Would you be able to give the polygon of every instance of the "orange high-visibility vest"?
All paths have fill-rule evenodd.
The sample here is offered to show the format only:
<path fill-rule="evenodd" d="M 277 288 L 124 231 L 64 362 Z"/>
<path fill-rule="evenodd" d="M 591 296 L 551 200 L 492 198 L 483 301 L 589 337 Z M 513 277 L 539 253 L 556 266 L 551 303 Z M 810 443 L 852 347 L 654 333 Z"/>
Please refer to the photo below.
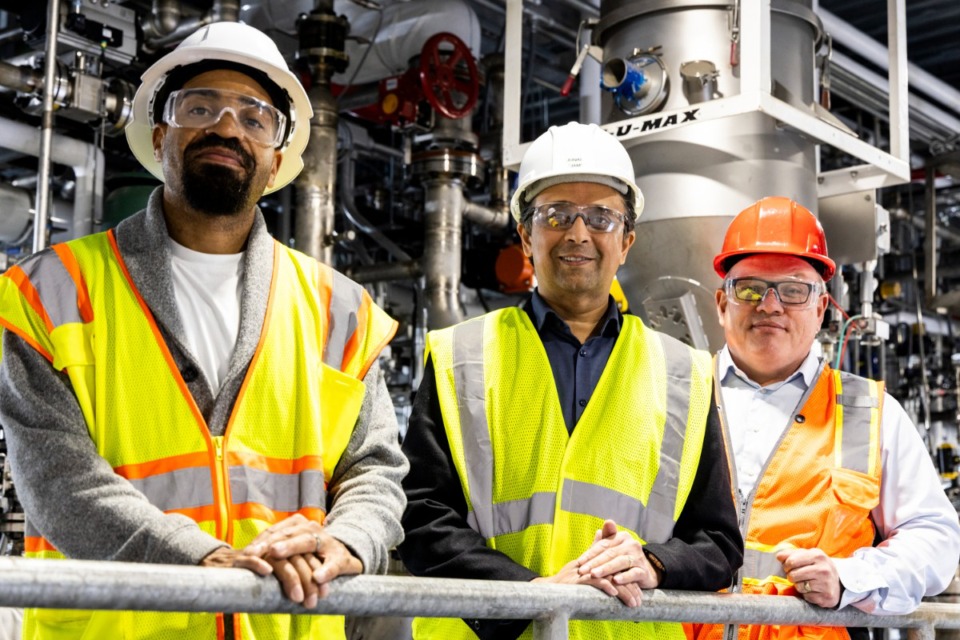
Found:
<path fill-rule="evenodd" d="M 266 527 L 297 512 L 322 523 L 327 509 L 326 485 L 351 436 L 364 395 L 363 376 L 396 330 L 396 323 L 377 307 L 363 288 L 316 261 L 275 243 L 271 289 L 260 339 L 223 436 L 212 436 L 180 373 L 152 315 L 130 277 L 112 231 L 55 246 L 8 270 L 0 280 L 0 324 L 23 338 L 69 377 L 92 439 L 102 457 L 160 510 L 192 517 L 202 530 L 240 549 Z M 24 638 L 223 638 L 223 614 L 31 610 L 24 616 Z M 342 617 L 235 614 L 234 625 L 244 639 L 344 637 Z M 47 558 L 63 557 L 41 533 L 28 526 L 25 548 L 28 557 Z"/>
<path fill-rule="evenodd" d="M 798 596 L 796 588 L 786 577 L 775 553 L 784 548 L 818 548 L 834 559 L 850 557 L 856 549 L 872 546 L 876 531 L 869 512 L 879 504 L 881 480 L 881 430 L 883 383 L 832 369 L 824 365 L 773 453 L 752 495 L 746 499 L 742 528 L 745 541 L 744 563 L 740 573 L 739 588 L 743 593 Z M 739 640 L 788 640 L 812 638 L 816 640 L 850 640 L 846 628 L 767 625 L 741 625 L 739 629 Z M 686 625 L 687 636 L 699 640 L 718 640 L 725 634 L 721 625 Z M 732 626 L 727 635 L 732 638 Z"/>

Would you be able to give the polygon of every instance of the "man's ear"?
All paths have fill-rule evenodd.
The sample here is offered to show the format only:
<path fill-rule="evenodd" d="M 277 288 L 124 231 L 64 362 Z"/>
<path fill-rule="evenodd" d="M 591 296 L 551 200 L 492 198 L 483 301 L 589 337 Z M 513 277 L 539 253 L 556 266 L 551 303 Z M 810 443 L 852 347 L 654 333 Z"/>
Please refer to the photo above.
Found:
<path fill-rule="evenodd" d="M 276 176 L 282 163 L 283 157 L 282 151 L 278 149 L 274 151 L 274 156 L 273 156 L 271 173 L 266 187 L 272 187 L 275 181 Z"/>
<path fill-rule="evenodd" d="M 726 294 L 723 290 L 718 288 L 715 294 L 716 306 L 720 326 L 724 328 L 724 320 L 726 307 L 728 302 Z"/>
<path fill-rule="evenodd" d="M 159 124 L 155 125 L 152 131 L 152 138 L 154 157 L 157 162 L 162 163 L 162 147 L 168 124 L 164 123 Z"/>
<path fill-rule="evenodd" d="M 524 255 L 531 259 L 532 256 L 532 243 L 530 235 L 527 231 L 526 226 L 518 222 L 517 225 L 517 231 L 520 236 L 522 248 Z"/>

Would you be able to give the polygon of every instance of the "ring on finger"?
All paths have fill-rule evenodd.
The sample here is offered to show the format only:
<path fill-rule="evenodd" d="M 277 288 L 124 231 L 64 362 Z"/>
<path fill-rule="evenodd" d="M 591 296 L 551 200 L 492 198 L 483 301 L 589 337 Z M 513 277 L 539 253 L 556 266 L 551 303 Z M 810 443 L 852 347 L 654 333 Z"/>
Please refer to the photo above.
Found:
<path fill-rule="evenodd" d="M 314 553 L 318 553 L 323 545 L 323 540 L 319 534 L 313 534 L 316 546 L 315 547 Z"/>
<path fill-rule="evenodd" d="M 627 555 L 626 557 L 628 562 L 628 564 L 627 568 L 629 569 L 633 567 L 634 565 L 634 559 L 631 555 Z"/>
<path fill-rule="evenodd" d="M 810 593 L 812 590 L 811 584 L 809 580 L 803 583 L 804 589 L 804 593 Z"/>

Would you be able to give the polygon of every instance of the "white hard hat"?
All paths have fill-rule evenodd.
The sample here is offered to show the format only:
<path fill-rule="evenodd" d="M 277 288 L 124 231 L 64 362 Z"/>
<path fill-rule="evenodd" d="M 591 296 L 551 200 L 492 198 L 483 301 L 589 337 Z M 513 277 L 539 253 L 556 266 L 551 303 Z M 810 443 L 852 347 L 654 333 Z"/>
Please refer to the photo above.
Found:
<path fill-rule="evenodd" d="M 645 199 L 636 184 L 633 164 L 627 151 L 618 140 L 595 124 L 583 124 L 572 122 L 562 126 L 552 126 L 532 143 L 524 155 L 520 165 L 518 186 L 511 200 L 511 214 L 519 222 L 525 207 L 543 190 L 556 184 L 575 182 L 590 182 L 604 184 L 620 191 L 633 206 L 636 220 L 642 212 Z"/>
<path fill-rule="evenodd" d="M 263 73 L 286 95 L 289 102 L 289 131 L 282 147 L 283 159 L 273 185 L 265 190 L 265 194 L 278 190 L 293 180 L 303 168 L 302 154 L 309 139 L 311 118 L 313 113 L 307 93 L 298 79 L 290 70 L 275 43 L 264 33 L 243 23 L 233 22 L 217 22 L 201 28 L 185 39 L 175 49 L 148 68 L 141 77 L 141 83 L 133 100 L 133 116 L 125 131 L 129 146 L 140 163 L 152 174 L 163 182 L 162 166 L 155 160 L 152 138 L 154 102 L 169 73 L 180 67 L 202 62 L 221 61 L 246 66 Z"/>

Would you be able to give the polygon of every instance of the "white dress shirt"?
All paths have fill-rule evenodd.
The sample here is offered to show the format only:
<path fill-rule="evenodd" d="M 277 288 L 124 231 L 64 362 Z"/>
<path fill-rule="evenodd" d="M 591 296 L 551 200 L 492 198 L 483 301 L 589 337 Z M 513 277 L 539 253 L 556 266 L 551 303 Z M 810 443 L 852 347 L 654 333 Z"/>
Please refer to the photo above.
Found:
<path fill-rule="evenodd" d="M 952 579 L 960 558 L 960 522 L 941 485 L 939 478 L 917 430 L 900 404 L 885 393 L 881 426 L 882 475 L 879 505 L 870 512 L 882 541 L 875 547 L 857 549 L 850 558 L 833 558 L 844 590 L 840 602 L 840 608 L 850 605 L 868 613 L 893 615 L 912 612 L 924 597 L 941 593 Z M 793 375 L 781 382 L 761 387 L 735 366 L 726 345 L 718 355 L 718 377 L 720 381 L 725 424 L 736 465 L 736 483 L 741 497 L 751 501 L 760 475 L 785 429 L 790 425 L 808 388 L 815 382 L 821 359 L 816 351 L 811 352 Z"/>

